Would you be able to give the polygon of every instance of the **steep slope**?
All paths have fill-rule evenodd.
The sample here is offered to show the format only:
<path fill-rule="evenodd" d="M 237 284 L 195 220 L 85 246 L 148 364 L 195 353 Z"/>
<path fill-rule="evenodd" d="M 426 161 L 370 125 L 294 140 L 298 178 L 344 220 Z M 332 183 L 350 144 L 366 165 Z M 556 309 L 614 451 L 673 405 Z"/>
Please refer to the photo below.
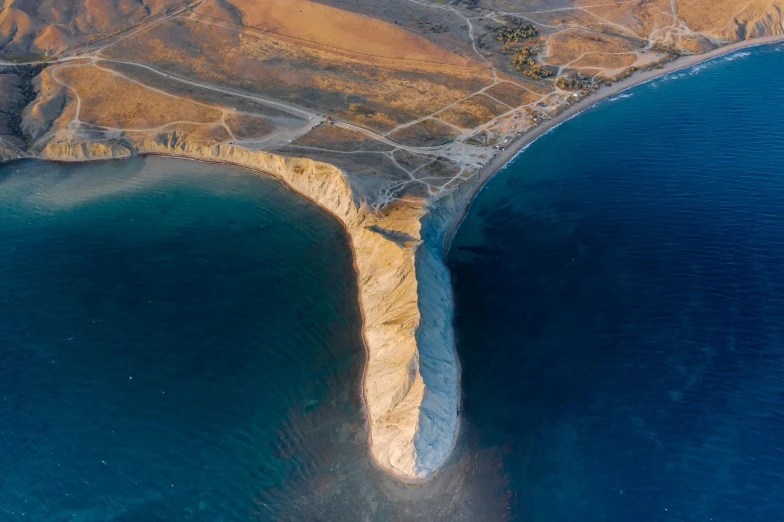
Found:
<path fill-rule="evenodd" d="M 459 365 L 453 348 L 451 281 L 443 260 L 445 238 L 475 192 L 517 145 L 568 113 L 641 74 L 652 77 L 687 55 L 714 50 L 728 42 L 782 34 L 782 0 L 647 0 L 643 2 L 598 3 L 587 0 L 476 0 L 460 2 L 393 0 L 198 0 L 188 3 L 111 0 L 5 0 L 0 17 L 0 127 L 0 159 L 30 156 L 63 161 L 121 158 L 137 154 L 158 154 L 237 164 L 273 175 L 338 218 L 349 233 L 354 254 L 367 355 L 363 387 L 371 455 L 383 469 L 404 480 L 425 480 L 446 461 L 459 428 Z"/>

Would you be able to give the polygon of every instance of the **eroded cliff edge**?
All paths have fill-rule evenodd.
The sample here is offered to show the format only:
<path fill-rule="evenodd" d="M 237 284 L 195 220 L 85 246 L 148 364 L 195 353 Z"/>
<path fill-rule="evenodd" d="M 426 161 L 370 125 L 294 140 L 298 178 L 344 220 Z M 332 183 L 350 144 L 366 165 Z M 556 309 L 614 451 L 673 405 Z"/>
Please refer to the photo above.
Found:
<path fill-rule="evenodd" d="M 458 431 L 459 372 L 452 330 L 452 297 L 448 271 L 443 261 L 443 235 L 448 221 L 446 212 L 429 213 L 429 200 L 408 195 L 378 210 L 372 210 L 353 194 L 344 172 L 331 165 L 303 158 L 284 157 L 262 152 L 254 152 L 235 145 L 198 145 L 175 135 L 122 145 L 81 142 L 50 143 L 38 155 L 41 159 L 63 161 L 122 158 L 134 155 L 154 154 L 233 164 L 272 175 L 335 216 L 348 232 L 353 251 L 363 323 L 362 330 L 367 354 L 363 382 L 363 391 L 371 456 L 381 468 L 402 480 L 421 481 L 432 475 L 447 458 Z"/>
<path fill-rule="evenodd" d="M 386 48 L 391 57 L 367 57 L 363 38 L 378 44 L 379 32 L 362 34 L 357 49 L 332 53 L 258 32 L 226 20 L 228 33 L 206 37 L 201 2 L 190 2 L 90 44 L 50 52 L 45 60 L 22 55 L 0 65 L 0 151 L 0 161 L 23 157 L 76 161 L 156 154 L 235 164 L 272 174 L 337 217 L 347 230 L 354 253 L 367 357 L 363 386 L 371 454 L 380 467 L 403 480 L 419 481 L 431 476 L 447 458 L 459 428 L 459 365 L 454 352 L 451 285 L 443 257 L 449 237 L 476 190 L 524 145 L 588 105 L 639 82 L 747 44 L 722 45 L 761 34 L 781 35 L 782 18 L 765 7 L 780 0 L 767 0 L 741 17 L 717 12 L 708 33 L 696 33 L 679 18 L 689 13 L 671 3 L 663 21 L 640 12 L 642 24 L 624 29 L 623 41 L 590 23 L 579 30 L 506 18 L 503 27 L 490 15 L 483 24 L 460 25 L 474 9 L 451 6 L 453 29 L 468 32 L 461 55 L 430 47 L 430 61 L 401 61 L 400 51 L 421 53 L 423 41 L 395 28 Z M 585 54 L 606 55 L 585 77 L 582 66 L 570 67 Z M 515 53 L 527 53 L 524 62 L 510 60 L 507 36 L 525 31 L 529 38 L 512 42 Z M 446 23 L 443 7 L 421 4 L 421 10 Z M 603 41 L 600 50 L 585 53 L 586 45 Z M 654 1 L 635 10 L 659 9 Z M 170 47 L 171 51 L 161 62 L 160 49 Z M 724 34 L 729 18 L 734 31 Z M 322 15 L 318 25 L 331 26 Z M 638 31 L 638 42 L 626 38 Z M 542 48 L 560 52 L 537 54 Z M 402 48 L 398 36 L 411 44 Z"/>

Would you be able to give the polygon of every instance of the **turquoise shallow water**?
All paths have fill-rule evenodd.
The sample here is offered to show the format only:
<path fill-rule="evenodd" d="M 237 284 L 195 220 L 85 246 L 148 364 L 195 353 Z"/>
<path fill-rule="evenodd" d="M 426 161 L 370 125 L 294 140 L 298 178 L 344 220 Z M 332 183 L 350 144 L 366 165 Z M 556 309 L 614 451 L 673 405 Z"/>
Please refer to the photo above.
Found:
<path fill-rule="evenodd" d="M 353 270 L 347 240 L 336 221 L 269 178 L 231 167 L 157 158 L 74 165 L 25 161 L 0 166 L 0 520 L 50 521 L 439 520 L 612 521 L 773 521 L 784 513 L 784 199 L 784 85 L 774 72 L 784 70 L 784 53 L 780 46 L 746 51 L 633 89 L 588 111 L 536 142 L 493 179 L 474 203 L 447 256 L 455 284 L 457 348 L 463 365 L 463 422 L 456 451 L 436 480 L 424 487 L 402 487 L 375 469 L 369 459 L 358 384 L 364 360 Z"/>
<path fill-rule="evenodd" d="M 640 86 L 590 110 L 538 140 L 491 181 L 475 201 L 452 246 L 449 261 L 454 273 L 459 354 L 463 363 L 465 425 L 477 437 L 475 450 L 502 448 L 502 473 L 509 477 L 512 519 L 541 522 L 572 521 L 767 521 L 784 519 L 784 142 L 784 48 L 780 45 L 741 52 Z"/>

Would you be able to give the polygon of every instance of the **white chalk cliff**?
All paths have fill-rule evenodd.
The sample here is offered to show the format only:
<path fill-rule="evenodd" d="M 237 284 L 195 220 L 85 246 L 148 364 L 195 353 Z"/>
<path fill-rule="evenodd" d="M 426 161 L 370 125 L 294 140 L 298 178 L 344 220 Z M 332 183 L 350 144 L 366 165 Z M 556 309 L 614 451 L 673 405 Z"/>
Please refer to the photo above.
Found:
<path fill-rule="evenodd" d="M 458 431 L 459 367 L 454 348 L 451 285 L 443 257 L 444 234 L 453 212 L 429 212 L 433 202 L 417 197 L 404 197 L 377 211 L 372 211 L 353 194 L 346 175 L 334 166 L 302 158 L 287 158 L 263 152 L 255 152 L 233 145 L 200 146 L 174 134 L 163 138 L 136 142 L 129 146 L 88 143 L 49 143 L 38 156 L 43 159 L 66 161 L 119 158 L 143 154 L 155 154 L 234 164 L 274 176 L 336 217 L 348 231 L 353 251 L 363 323 L 362 330 L 367 354 L 364 372 L 363 388 L 371 456 L 380 467 L 402 480 L 421 481 L 432 475 L 447 458 Z"/>

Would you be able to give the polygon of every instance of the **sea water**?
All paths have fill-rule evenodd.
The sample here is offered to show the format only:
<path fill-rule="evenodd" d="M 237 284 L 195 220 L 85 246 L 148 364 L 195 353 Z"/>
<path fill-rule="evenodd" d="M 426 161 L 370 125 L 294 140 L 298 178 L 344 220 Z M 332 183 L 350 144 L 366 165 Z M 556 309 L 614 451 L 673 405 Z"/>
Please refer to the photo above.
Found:
<path fill-rule="evenodd" d="M 496 480 L 496 461 L 476 463 L 475 455 L 463 451 L 438 480 L 425 487 L 403 486 L 378 469 L 370 459 L 360 387 L 365 358 L 355 277 L 348 239 L 336 219 L 273 179 L 235 167 L 166 158 L 150 157 L 80 164 L 21 161 L 0 166 L 0 521 L 248 521 L 497 519 L 507 507 L 497 499 L 505 484 Z"/>
<path fill-rule="evenodd" d="M 403 486 L 376 469 L 369 457 L 359 384 L 365 358 L 349 243 L 336 220 L 270 178 L 232 167 L 158 158 L 69 165 L 27 161 L 0 166 L 0 520 L 50 521 L 436 521 L 770 521 L 784 519 L 784 128 L 782 124 L 784 51 L 774 46 L 737 53 L 641 86 L 594 107 L 533 144 L 487 185 L 472 207 L 447 256 L 455 284 L 457 349 L 462 363 L 462 422 L 457 447 L 441 473 L 425 486 Z"/>
<path fill-rule="evenodd" d="M 658 79 L 600 104 L 538 140 L 494 178 L 478 196 L 454 240 L 449 257 L 455 283 L 458 349 L 462 364 L 465 426 L 478 438 L 473 451 L 499 447 L 503 455 L 502 471 L 510 480 L 510 519 L 537 522 L 580 521 L 784 521 L 784 112 L 784 48 L 780 45 L 748 50 Z"/>
<path fill-rule="evenodd" d="M 338 222 L 276 181 L 236 168 L 170 159 L 138 159 L 75 165 L 22 161 L 0 167 L 0 496 L 0 520 L 62 521 L 250 520 L 276 518 L 264 498 L 286 481 L 321 463 L 326 442 L 333 437 L 365 436 L 356 383 L 363 361 L 356 288 L 348 241 Z M 332 421 L 347 416 L 348 426 L 323 421 L 325 414 Z"/>

